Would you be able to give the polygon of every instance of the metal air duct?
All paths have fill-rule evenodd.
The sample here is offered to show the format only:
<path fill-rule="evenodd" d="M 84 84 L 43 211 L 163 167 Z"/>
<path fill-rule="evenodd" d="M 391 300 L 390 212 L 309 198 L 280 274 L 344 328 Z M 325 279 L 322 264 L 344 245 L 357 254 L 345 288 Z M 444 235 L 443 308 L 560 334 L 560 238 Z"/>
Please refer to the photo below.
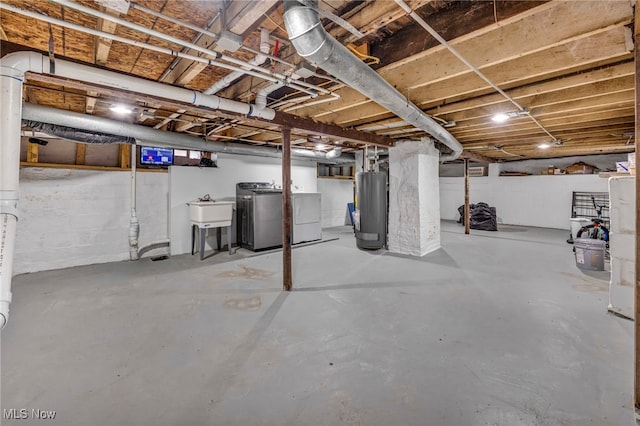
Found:
<path fill-rule="evenodd" d="M 284 16 L 285 24 L 290 40 L 300 56 L 331 74 L 415 127 L 423 130 L 451 149 L 453 153 L 440 156 L 441 161 L 449 161 L 458 157 L 463 149 L 462 145 L 445 129 L 411 102 L 372 69 L 356 57 L 352 53 L 325 31 L 319 19 L 318 14 L 313 8 L 305 6 L 295 0 L 284 0 L 285 10 Z M 318 2 L 314 0 L 311 5 L 316 6 Z"/>
<path fill-rule="evenodd" d="M 22 112 L 22 119 L 26 120 L 63 126 L 86 131 L 133 138 L 140 144 L 162 147 L 189 149 L 212 152 L 281 158 L 281 150 L 274 147 L 253 146 L 214 141 L 206 141 L 201 138 L 172 132 L 168 132 L 139 125 L 62 110 L 24 102 Z M 327 153 L 317 152 L 304 149 L 292 149 L 292 156 L 314 160 L 327 160 L 338 163 L 352 163 L 355 159 L 346 156 L 338 159 L 332 151 Z"/>

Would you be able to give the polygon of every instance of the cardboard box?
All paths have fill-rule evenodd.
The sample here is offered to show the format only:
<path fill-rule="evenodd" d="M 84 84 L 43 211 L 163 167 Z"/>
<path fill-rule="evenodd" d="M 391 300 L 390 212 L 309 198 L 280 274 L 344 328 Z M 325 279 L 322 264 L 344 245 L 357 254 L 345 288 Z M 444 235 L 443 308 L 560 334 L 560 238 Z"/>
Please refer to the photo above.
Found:
<path fill-rule="evenodd" d="M 571 165 L 566 168 L 567 174 L 593 174 L 596 168 L 583 162 L 579 162 Z"/>

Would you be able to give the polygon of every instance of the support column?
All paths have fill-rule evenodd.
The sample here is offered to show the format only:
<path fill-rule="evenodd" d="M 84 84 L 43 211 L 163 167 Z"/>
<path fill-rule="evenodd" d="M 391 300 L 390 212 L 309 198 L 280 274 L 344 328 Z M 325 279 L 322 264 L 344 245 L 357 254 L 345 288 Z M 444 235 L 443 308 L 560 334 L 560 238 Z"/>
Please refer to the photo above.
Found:
<path fill-rule="evenodd" d="M 424 138 L 419 142 L 411 141 L 399 142 L 389 150 L 390 187 L 389 191 L 389 251 L 417 256 L 422 256 L 440 248 L 440 210 L 439 187 L 439 152 L 430 139 Z"/>
<path fill-rule="evenodd" d="M 283 231 L 283 291 L 291 291 L 292 287 L 291 247 L 292 237 L 292 220 L 291 197 L 291 145 L 290 140 L 291 132 L 290 128 L 284 127 L 282 131 L 283 146 L 282 147 L 282 201 Z"/>
<path fill-rule="evenodd" d="M 469 194 L 470 190 L 469 162 L 469 161 L 466 157 L 464 160 L 464 229 L 465 234 L 470 234 L 470 198 Z"/>
<path fill-rule="evenodd" d="M 635 320 L 634 324 L 635 332 L 635 360 L 634 365 L 635 373 L 634 396 L 634 402 L 636 423 L 640 425 L 640 214 L 636 214 L 635 255 L 635 291 L 634 295 L 635 305 Z M 640 149 L 640 110 L 639 106 L 640 102 L 640 7 L 636 3 L 635 12 L 635 136 L 635 150 L 637 158 Z M 636 173 L 635 181 L 636 185 L 636 213 L 640 211 L 640 174 Z"/>

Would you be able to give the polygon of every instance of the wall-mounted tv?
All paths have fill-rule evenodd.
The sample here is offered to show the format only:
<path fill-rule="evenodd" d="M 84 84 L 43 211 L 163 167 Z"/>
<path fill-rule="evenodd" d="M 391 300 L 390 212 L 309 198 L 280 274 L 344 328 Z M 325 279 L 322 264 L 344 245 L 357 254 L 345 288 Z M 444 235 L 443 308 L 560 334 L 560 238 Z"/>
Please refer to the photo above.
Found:
<path fill-rule="evenodd" d="M 140 165 L 163 166 L 168 166 L 173 164 L 173 149 L 169 148 L 165 148 L 149 147 L 141 146 L 140 157 Z"/>

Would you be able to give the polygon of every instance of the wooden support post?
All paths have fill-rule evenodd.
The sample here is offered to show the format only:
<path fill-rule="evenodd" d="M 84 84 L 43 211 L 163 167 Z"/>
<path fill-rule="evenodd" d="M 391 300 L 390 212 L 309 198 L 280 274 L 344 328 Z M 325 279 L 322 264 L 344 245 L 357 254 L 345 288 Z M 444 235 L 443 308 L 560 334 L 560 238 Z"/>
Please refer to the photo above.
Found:
<path fill-rule="evenodd" d="M 283 146 L 282 144 L 282 192 L 283 238 L 283 291 L 291 291 L 292 287 L 291 247 L 292 237 L 292 219 L 291 196 L 291 129 L 283 126 L 282 131 Z"/>
<path fill-rule="evenodd" d="M 76 159 L 75 164 L 78 165 L 84 165 L 85 163 L 86 149 L 86 144 L 82 143 L 77 143 L 76 146 Z"/>
<path fill-rule="evenodd" d="M 465 234 L 470 234 L 470 209 L 469 194 L 470 188 L 469 165 L 469 159 L 464 158 L 464 224 Z"/>
<path fill-rule="evenodd" d="M 119 167 L 124 169 L 129 168 L 130 168 L 131 149 L 131 145 L 127 144 L 120 144 L 119 147 Z"/>
<path fill-rule="evenodd" d="M 640 174 L 636 173 L 635 181 L 636 189 L 635 197 L 636 201 L 635 268 L 635 287 L 634 291 L 635 309 L 635 320 L 634 324 L 635 332 L 635 356 L 634 367 L 635 371 L 634 398 L 635 415 L 636 423 L 640 425 L 640 213 Z M 637 156 L 640 149 L 640 6 L 636 3 L 635 10 L 635 117 L 635 151 Z"/>
<path fill-rule="evenodd" d="M 27 162 L 32 163 L 37 163 L 38 161 L 39 145 L 34 143 L 28 143 L 27 156 Z"/>

